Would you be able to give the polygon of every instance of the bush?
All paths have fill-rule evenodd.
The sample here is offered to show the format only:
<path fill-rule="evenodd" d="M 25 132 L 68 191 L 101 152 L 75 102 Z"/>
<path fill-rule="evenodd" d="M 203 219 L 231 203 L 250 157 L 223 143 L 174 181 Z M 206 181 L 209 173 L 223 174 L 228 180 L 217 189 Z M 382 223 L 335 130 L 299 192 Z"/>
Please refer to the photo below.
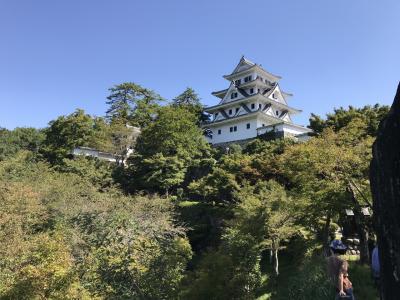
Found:
<path fill-rule="evenodd" d="M 289 281 L 288 292 L 289 296 L 288 299 L 304 300 L 315 299 L 323 300 L 326 299 L 335 299 L 335 291 L 327 275 L 326 266 L 325 260 L 321 257 L 311 257 L 313 258 L 306 259 L 298 272 Z"/>
<path fill-rule="evenodd" d="M 352 282 L 354 287 L 354 291 L 356 299 L 371 300 L 375 300 L 379 298 L 378 292 L 374 285 L 371 275 L 371 270 L 369 266 L 365 265 L 361 265 L 356 262 L 349 262 L 349 277 Z"/>

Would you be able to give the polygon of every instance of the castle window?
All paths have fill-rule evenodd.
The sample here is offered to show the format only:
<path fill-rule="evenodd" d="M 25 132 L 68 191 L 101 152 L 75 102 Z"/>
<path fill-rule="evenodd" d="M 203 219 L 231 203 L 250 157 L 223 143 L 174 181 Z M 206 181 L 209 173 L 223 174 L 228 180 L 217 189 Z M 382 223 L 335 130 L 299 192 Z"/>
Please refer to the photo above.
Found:
<path fill-rule="evenodd" d="M 229 109 L 229 115 L 232 115 L 232 109 Z"/>
<path fill-rule="evenodd" d="M 279 111 L 277 109 L 276 111 L 276 115 L 278 116 L 279 115 Z"/>
<path fill-rule="evenodd" d="M 240 85 L 241 81 L 241 79 L 237 79 L 239 80 L 235 80 L 235 84 L 236 86 Z"/>
<path fill-rule="evenodd" d="M 219 129 L 218 132 L 219 136 L 221 133 L 221 129 Z"/>
<path fill-rule="evenodd" d="M 236 113 L 238 113 L 239 109 L 240 108 L 236 108 Z"/>
<path fill-rule="evenodd" d="M 252 77 L 251 74 L 250 76 L 246 76 L 244 79 L 244 82 L 248 82 L 251 81 Z"/>
<path fill-rule="evenodd" d="M 260 110 L 262 108 L 262 104 L 260 102 L 259 107 Z"/>
<path fill-rule="evenodd" d="M 231 99 L 233 99 L 237 98 L 238 95 L 237 92 L 233 92 L 232 94 L 231 92 Z"/>
<path fill-rule="evenodd" d="M 237 130 L 237 126 L 234 126 L 233 129 L 236 133 Z"/>
<path fill-rule="evenodd" d="M 253 102 L 251 105 L 251 109 L 255 109 L 255 104 Z"/>
<path fill-rule="evenodd" d="M 253 94 L 254 93 L 254 89 L 252 87 L 250 90 L 250 94 Z"/>
<path fill-rule="evenodd" d="M 246 126 L 247 129 L 250 129 L 250 123 L 247 123 Z"/>
<path fill-rule="evenodd" d="M 260 93 L 260 89 L 258 89 L 258 93 Z"/>
<path fill-rule="evenodd" d="M 233 132 L 233 127 L 230 127 L 230 132 Z"/>
<path fill-rule="evenodd" d="M 263 122 L 262 127 L 265 127 L 265 124 Z"/>
<path fill-rule="evenodd" d="M 272 93 L 274 94 L 272 95 L 274 99 L 277 99 L 277 94 L 276 93 Z"/>

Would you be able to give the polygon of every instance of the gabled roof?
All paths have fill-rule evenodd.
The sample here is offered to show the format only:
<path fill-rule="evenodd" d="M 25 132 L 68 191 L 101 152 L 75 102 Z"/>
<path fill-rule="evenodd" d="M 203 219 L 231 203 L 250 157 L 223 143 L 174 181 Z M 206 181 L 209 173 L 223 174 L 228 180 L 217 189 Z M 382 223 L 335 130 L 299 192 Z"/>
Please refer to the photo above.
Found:
<path fill-rule="evenodd" d="M 228 91 L 228 89 L 225 89 L 223 90 L 212 92 L 212 96 L 213 95 L 222 99 L 223 97 L 224 99 L 224 97 Z"/>
<path fill-rule="evenodd" d="M 282 91 L 278 83 L 275 83 L 271 88 L 264 91 L 264 93 L 261 93 L 266 97 L 270 97 L 270 95 L 274 93 L 276 91 L 278 91 L 282 96 L 284 104 L 287 105 L 286 97 L 292 96 L 293 95 Z M 278 101 L 274 99 L 275 101 L 279 102 L 281 101 Z"/>
<path fill-rule="evenodd" d="M 226 108 L 233 106 L 253 100 L 257 99 L 265 101 L 272 104 L 272 105 L 277 107 L 282 110 L 288 110 L 288 112 L 292 114 L 295 113 L 299 113 L 302 111 L 301 110 L 290 107 L 287 105 L 281 102 L 275 100 L 268 97 L 270 94 L 263 95 L 258 93 L 248 96 L 247 97 L 230 101 L 216 105 L 213 106 L 209 106 L 204 109 L 206 113 L 212 113 L 219 110 L 219 109 Z"/>
<path fill-rule="evenodd" d="M 231 77 L 235 75 L 239 75 L 240 74 L 245 73 L 251 69 L 257 69 L 262 72 L 267 76 L 276 81 L 277 81 L 282 78 L 281 77 L 277 75 L 275 75 L 267 71 L 261 67 L 261 65 L 256 64 L 242 56 L 238 64 L 235 68 L 231 74 L 222 76 L 226 79 L 231 80 Z"/>
<path fill-rule="evenodd" d="M 239 72 L 239 70 L 242 71 L 251 67 L 255 65 L 256 64 L 247 59 L 243 56 L 242 56 L 238 64 L 232 72 L 231 74 L 233 74 Z"/>

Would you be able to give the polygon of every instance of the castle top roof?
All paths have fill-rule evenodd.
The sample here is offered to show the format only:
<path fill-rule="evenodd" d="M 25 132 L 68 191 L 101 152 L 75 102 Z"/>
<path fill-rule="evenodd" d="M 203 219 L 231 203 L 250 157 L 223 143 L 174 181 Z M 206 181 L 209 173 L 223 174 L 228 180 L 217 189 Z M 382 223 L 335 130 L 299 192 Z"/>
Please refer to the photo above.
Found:
<path fill-rule="evenodd" d="M 265 75 L 269 78 L 274 81 L 278 81 L 281 77 L 277 75 L 275 75 L 265 70 L 262 66 L 257 64 L 242 56 L 238 64 L 232 72 L 231 74 L 225 75 L 223 77 L 228 80 L 232 80 L 234 77 L 242 75 L 250 71 L 257 71 Z"/>

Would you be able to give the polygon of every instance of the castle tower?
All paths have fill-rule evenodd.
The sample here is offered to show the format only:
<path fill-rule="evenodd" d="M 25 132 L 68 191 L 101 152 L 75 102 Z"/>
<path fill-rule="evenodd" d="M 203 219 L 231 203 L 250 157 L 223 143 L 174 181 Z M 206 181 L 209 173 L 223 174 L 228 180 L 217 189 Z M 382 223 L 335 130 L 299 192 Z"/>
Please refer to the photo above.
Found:
<path fill-rule="evenodd" d="M 311 130 L 302 126 L 293 124 L 291 116 L 301 112 L 300 110 L 290 107 L 287 102 L 288 98 L 292 95 L 281 90 L 278 81 L 282 78 L 266 71 L 259 65 L 254 63 L 243 57 L 231 74 L 222 76 L 231 83 L 227 89 L 214 92 L 212 94 L 221 99 L 218 105 L 207 107 L 204 111 L 212 115 L 211 122 L 205 125 L 212 131 L 212 136 L 209 140 L 212 144 L 216 144 L 248 140 L 269 132 L 274 132 L 276 136 L 284 137 L 289 136 L 294 137 L 299 140 L 307 139 L 308 135 Z"/>

